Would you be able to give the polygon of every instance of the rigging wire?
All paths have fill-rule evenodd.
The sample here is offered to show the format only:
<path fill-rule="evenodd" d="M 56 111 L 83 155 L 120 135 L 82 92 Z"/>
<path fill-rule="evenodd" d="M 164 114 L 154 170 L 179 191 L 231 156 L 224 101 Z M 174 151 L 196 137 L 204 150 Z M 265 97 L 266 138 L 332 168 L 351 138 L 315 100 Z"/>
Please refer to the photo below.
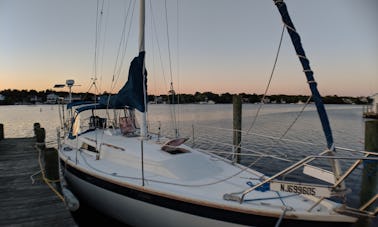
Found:
<path fill-rule="evenodd" d="M 155 50 L 154 41 L 155 40 L 157 48 L 157 51 L 159 56 L 161 71 L 163 77 L 163 81 L 164 89 L 167 90 L 168 90 L 167 86 L 165 68 L 163 62 L 162 53 L 159 42 L 157 28 L 155 21 L 155 14 L 154 16 L 152 1 L 150 0 L 149 9 L 150 9 L 151 21 L 151 34 L 154 34 L 149 37 L 151 37 L 151 41 L 153 48 L 153 50 Z M 155 61 L 154 54 L 151 54 L 153 62 L 154 70 L 155 68 Z M 156 77 L 152 77 L 154 80 L 155 90 L 156 88 Z M 151 121 L 148 122 L 151 123 Z"/>
<path fill-rule="evenodd" d="M 98 41 L 98 31 L 99 27 L 98 23 L 99 19 L 98 16 L 99 18 L 98 14 L 99 10 L 99 0 L 97 0 L 97 6 L 96 15 L 96 19 L 95 36 L 95 40 L 94 53 L 93 70 L 94 75 L 96 78 L 97 72 L 97 49 L 98 43 L 97 45 Z"/>
<path fill-rule="evenodd" d="M 93 82 L 97 80 L 98 70 L 98 63 L 99 53 L 100 55 L 99 47 L 101 39 L 101 28 L 103 15 L 104 9 L 104 0 L 102 0 L 101 7 L 100 4 L 100 0 L 97 0 L 96 20 L 95 37 L 94 57 L 93 68 L 93 74 L 94 72 L 93 78 Z M 89 89 L 91 89 L 93 84 L 93 83 L 92 83 Z M 96 89 L 96 93 L 98 92 L 97 87 L 95 87 Z"/>
<path fill-rule="evenodd" d="M 156 68 L 155 57 L 152 53 L 151 55 L 152 61 L 152 67 L 153 71 L 152 74 L 155 75 L 156 75 Z M 152 77 L 153 82 L 154 84 L 153 89 L 154 99 L 156 98 L 157 90 L 156 77 Z M 154 42 L 153 38 L 150 38 L 151 48 L 151 52 L 154 52 L 155 48 Z M 150 32 L 150 34 L 153 34 L 153 26 L 149 26 Z M 149 2 L 149 7 L 151 14 L 152 12 L 151 0 Z M 150 17 L 150 24 L 153 24 L 153 17 Z M 150 112 L 146 113 L 149 114 L 149 113 Z"/>
<path fill-rule="evenodd" d="M 150 7 L 152 20 L 153 30 L 155 34 L 156 40 L 156 42 L 158 50 L 160 61 L 162 72 L 164 82 L 165 90 L 168 90 L 166 80 L 164 67 L 162 57 L 162 52 L 159 44 L 156 22 L 155 24 L 155 19 L 152 6 L 152 1 L 150 1 Z"/>
<path fill-rule="evenodd" d="M 94 54 L 93 64 L 92 68 L 93 72 L 93 77 L 91 77 L 91 82 L 89 88 L 88 87 L 86 94 L 85 92 L 84 101 L 88 96 L 88 95 L 90 91 L 94 86 L 95 92 L 95 100 L 93 101 L 96 101 L 96 96 L 100 91 L 96 84 L 98 72 L 98 59 L 100 54 L 99 45 L 100 47 L 101 35 L 101 26 L 103 22 L 104 4 L 104 0 L 102 2 L 100 8 L 100 2 L 101 1 L 97 0 L 96 13 L 95 37 Z M 103 64 L 103 60 L 104 54 L 103 56 L 104 51 L 103 51 L 102 52 L 102 59 L 101 68 Z M 102 74 L 101 72 L 100 83 L 101 85 L 102 78 Z M 105 42 L 103 42 L 103 49 L 104 50 Z M 104 35 L 104 39 L 105 41 L 105 37 Z"/>
<path fill-rule="evenodd" d="M 272 81 L 273 76 L 275 71 L 278 60 L 279 55 L 282 44 L 285 29 L 285 25 L 284 24 L 282 29 L 279 43 L 274 62 L 271 73 L 269 79 L 259 106 L 255 116 L 250 126 L 246 132 L 246 135 L 249 135 L 256 122 L 263 105 L 264 105 L 264 101 Z M 283 139 L 289 131 L 294 125 L 302 114 L 310 101 L 312 97 L 310 95 L 305 104 L 301 110 L 293 121 L 280 137 L 278 139 L 277 143 Z M 268 153 L 275 143 L 274 144 L 272 140 L 272 144 L 270 145 L 270 149 L 266 150 Z M 286 154 L 281 153 L 282 156 L 283 154 L 283 157 L 288 158 Z M 237 146 L 237 148 L 241 147 L 241 141 Z M 263 157 L 259 157 L 255 162 L 256 162 Z"/>
<path fill-rule="evenodd" d="M 297 115 L 295 118 L 289 126 L 279 138 L 274 142 L 274 140 L 271 140 L 270 146 L 267 148 L 266 149 L 266 150 L 268 154 L 272 152 L 272 147 L 281 141 L 283 141 L 283 139 L 290 130 L 294 125 L 302 114 L 309 103 L 312 97 L 311 94 L 306 101 L 306 102 L 303 106 L 300 112 L 299 111 Z M 288 158 L 287 154 L 282 152 L 278 152 L 286 158 Z M 261 159 L 263 157 L 259 157 L 257 160 L 257 161 Z M 293 161 L 292 159 L 291 161 Z"/>
<path fill-rule="evenodd" d="M 87 99 L 89 93 L 93 86 L 95 89 L 95 100 L 98 100 L 96 99 L 98 92 L 99 94 L 99 90 L 96 84 L 96 81 L 97 79 L 93 77 L 91 79 L 91 82 L 92 80 L 91 84 L 88 89 L 86 93 L 85 94 L 84 98 L 82 99 L 86 100 L 86 97 Z"/>
<path fill-rule="evenodd" d="M 124 19 L 121 36 L 118 47 L 117 52 L 115 64 L 113 70 L 112 81 L 110 91 L 110 93 L 112 93 L 117 83 L 119 78 L 122 71 L 124 59 L 126 54 L 127 46 L 130 34 L 132 21 L 135 7 L 135 2 L 137 1 L 129 1 L 128 7 L 125 7 L 128 9 L 125 9 L 126 13 Z M 127 34 L 126 36 L 127 23 L 129 19 L 129 15 L 130 16 L 130 20 Z M 131 11 L 131 17 L 130 14 L 130 9 Z"/>
<path fill-rule="evenodd" d="M 296 140 L 284 138 L 282 137 L 284 136 L 276 137 L 263 134 L 253 133 L 253 132 L 248 135 L 252 135 L 254 136 L 272 140 L 278 140 L 287 142 L 300 144 L 314 146 L 318 146 L 321 144 L 305 141 Z M 208 125 L 202 125 L 194 125 L 198 128 L 202 128 L 219 131 L 233 131 L 233 129 L 222 128 L 220 127 L 216 127 Z M 343 150 L 351 151 L 355 152 L 357 150 L 348 150 L 347 148 L 337 147 L 335 148 Z M 245 131 L 241 131 L 242 133 L 246 135 L 246 133 Z M 296 121 L 299 117 L 299 113 L 297 117 L 295 120 Z M 209 134 L 205 132 L 206 136 L 209 136 Z M 214 136 L 212 140 L 213 142 L 214 140 Z M 302 108 L 303 110 L 305 109 L 303 108 Z M 291 124 L 294 125 L 294 123 Z M 232 146 L 231 143 L 230 146 Z"/>
<path fill-rule="evenodd" d="M 180 36 L 179 37 L 180 26 L 179 28 L 180 22 L 180 9 L 179 0 L 176 0 L 176 6 L 177 18 L 176 29 L 177 35 L 176 33 L 177 42 L 176 40 L 177 48 L 176 58 L 177 60 L 177 72 L 176 70 L 177 78 L 177 84 L 178 92 L 177 96 L 178 112 L 178 126 L 176 127 L 180 128 L 180 127 L 179 123 L 183 121 L 181 119 L 183 112 L 182 107 L 180 104 L 180 96 L 181 92 L 180 81 L 180 44 L 179 40 Z"/>
<path fill-rule="evenodd" d="M 283 139 L 289 131 L 294 125 L 302 114 L 309 103 L 312 97 L 312 95 L 310 95 L 306 102 L 303 106 L 301 110 L 297 115 L 296 117 L 286 130 L 278 139 L 279 140 Z"/>
<path fill-rule="evenodd" d="M 169 34 L 168 17 L 167 0 L 165 0 L 165 16 L 166 28 L 167 40 L 168 56 L 169 60 L 170 80 L 170 87 L 169 94 L 173 95 L 172 96 L 172 100 L 171 112 L 173 124 L 173 126 L 175 137 L 178 137 L 179 135 L 179 131 L 177 125 L 176 111 L 175 102 L 175 91 L 173 85 L 173 80 L 172 65 L 171 54 L 170 43 Z"/>
<path fill-rule="evenodd" d="M 109 10 L 110 6 L 110 2 L 109 0 L 107 6 L 106 11 L 105 26 L 103 34 L 102 52 L 101 61 L 101 72 L 99 81 L 99 87 L 98 89 L 100 93 L 103 90 L 101 89 L 102 85 L 103 77 L 104 61 L 106 41 L 107 30 L 108 26 L 109 16 L 110 15 Z"/>
<path fill-rule="evenodd" d="M 169 62 L 170 78 L 170 87 L 173 91 L 173 80 L 172 65 L 171 54 L 170 43 L 169 34 L 168 17 L 167 0 L 165 0 L 165 16 L 166 28 L 167 42 L 168 54 Z"/>
<path fill-rule="evenodd" d="M 247 131 L 247 135 L 248 135 L 250 131 L 251 131 L 255 124 L 259 114 L 261 110 L 264 103 L 265 98 L 269 89 L 277 63 L 281 47 L 285 29 L 285 25 L 284 27 L 283 25 L 281 35 L 278 47 L 276 54 L 275 59 L 271 73 L 266 87 L 262 99 L 261 97 L 261 101 L 253 121 L 252 122 L 248 130 Z"/>
<path fill-rule="evenodd" d="M 259 106 L 257 110 L 254 118 L 250 126 L 246 132 L 246 135 L 249 135 L 256 122 L 260 112 L 264 103 L 265 98 L 269 89 L 277 63 L 280 51 L 282 45 L 283 35 L 284 37 L 285 26 L 283 26 L 282 29 L 279 43 L 275 58 L 275 59 L 269 79 L 266 87 L 262 98 Z M 241 141 L 240 141 L 234 149 L 237 149 L 241 147 Z"/>
<path fill-rule="evenodd" d="M 180 7 L 182 6 L 178 3 L 181 1 L 177 0 L 176 2 L 177 4 L 177 8 L 176 13 L 177 11 L 177 29 L 176 27 L 177 33 L 177 59 L 177 86 L 178 92 L 177 99 L 177 103 L 180 104 L 181 88 L 181 83 L 180 78 L 181 80 L 180 67 L 180 51 L 181 53 L 180 44 L 180 27 L 181 23 L 180 22 L 181 12 Z M 178 122 L 183 122 L 183 107 L 182 105 L 178 105 Z M 178 127 L 178 128 L 182 128 L 179 124 Z"/>

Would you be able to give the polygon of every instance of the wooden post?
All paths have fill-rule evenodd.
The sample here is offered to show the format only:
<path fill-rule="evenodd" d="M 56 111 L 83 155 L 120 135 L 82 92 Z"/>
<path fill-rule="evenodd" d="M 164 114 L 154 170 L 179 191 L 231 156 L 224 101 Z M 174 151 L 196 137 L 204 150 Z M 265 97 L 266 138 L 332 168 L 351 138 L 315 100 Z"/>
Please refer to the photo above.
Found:
<path fill-rule="evenodd" d="M 373 160 L 364 160 L 363 163 L 362 183 L 360 195 L 360 201 L 361 205 L 365 204 L 371 198 L 375 195 L 377 191 L 378 181 L 378 162 Z M 365 150 L 372 152 L 378 152 L 378 120 L 369 120 L 365 122 Z"/>
<path fill-rule="evenodd" d="M 58 152 L 57 151 L 55 148 L 46 148 L 44 151 L 44 156 L 45 170 L 46 178 L 53 181 L 54 180 L 59 180 Z"/>
<path fill-rule="evenodd" d="M 36 131 L 36 142 L 39 143 L 44 143 L 45 141 L 45 129 L 43 128 L 37 128 Z"/>
<path fill-rule="evenodd" d="M 4 139 L 4 125 L 2 124 L 0 124 L 0 140 Z"/>
<path fill-rule="evenodd" d="M 45 129 L 43 128 L 41 128 L 37 126 L 34 130 L 36 139 L 36 144 L 39 148 L 40 149 L 43 151 L 45 148 Z"/>
<path fill-rule="evenodd" d="M 37 122 L 33 124 L 34 136 L 38 135 L 37 134 L 36 132 L 37 128 L 40 128 L 40 123 Z"/>
<path fill-rule="evenodd" d="M 234 155 L 234 159 L 232 159 L 238 163 L 240 163 L 241 143 L 241 132 L 242 106 L 241 97 L 238 95 L 234 95 L 233 98 L 233 145 L 234 145 L 233 149 Z"/>

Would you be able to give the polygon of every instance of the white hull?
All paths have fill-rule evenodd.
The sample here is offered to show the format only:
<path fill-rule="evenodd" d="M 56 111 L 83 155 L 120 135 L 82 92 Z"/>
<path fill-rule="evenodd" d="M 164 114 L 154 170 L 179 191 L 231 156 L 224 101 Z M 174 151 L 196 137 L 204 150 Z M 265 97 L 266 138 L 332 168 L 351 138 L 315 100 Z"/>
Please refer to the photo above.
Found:
<path fill-rule="evenodd" d="M 218 227 L 227 226 L 245 226 L 243 225 L 239 225 L 202 217 L 169 209 L 127 197 L 102 188 L 89 183 L 69 173 L 65 176 L 71 182 L 71 186 L 74 190 L 79 198 L 86 201 L 90 205 L 108 216 L 116 219 L 131 226 L 136 226 L 157 227 L 155 226 L 175 227 L 179 226 L 186 227 L 199 226 L 197 227 L 220 226 Z"/>

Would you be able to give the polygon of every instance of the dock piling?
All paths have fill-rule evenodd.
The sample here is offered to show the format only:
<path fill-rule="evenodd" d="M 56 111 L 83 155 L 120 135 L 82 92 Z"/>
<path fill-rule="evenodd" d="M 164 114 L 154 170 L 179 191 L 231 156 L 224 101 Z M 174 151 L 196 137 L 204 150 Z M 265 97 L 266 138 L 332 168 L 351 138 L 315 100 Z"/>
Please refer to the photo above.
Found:
<path fill-rule="evenodd" d="M 362 185 L 360 197 L 361 203 L 362 204 L 366 203 L 369 199 L 375 195 L 377 191 L 378 177 L 378 161 L 373 161 L 365 160 L 363 163 L 364 169 L 363 167 L 362 180 Z M 369 120 L 365 122 L 365 150 L 371 152 L 378 152 L 378 120 Z"/>
<path fill-rule="evenodd" d="M 373 197 L 377 194 L 378 174 L 378 162 L 371 160 L 364 160 L 363 163 L 362 179 L 360 195 L 360 203 L 362 207 Z M 378 152 L 378 120 L 366 120 L 365 123 L 365 150 L 369 152 Z M 372 226 L 371 220 L 367 219 L 360 219 L 358 225 L 358 226 L 365 227 Z M 366 207 L 368 211 L 370 207 Z"/>
<path fill-rule="evenodd" d="M 4 138 L 4 125 L 2 124 L 0 124 L 0 140 L 3 140 Z"/>
<path fill-rule="evenodd" d="M 40 123 L 37 122 L 33 124 L 34 135 L 36 136 L 36 129 L 39 128 L 40 128 Z"/>
<path fill-rule="evenodd" d="M 45 129 L 40 127 L 40 124 L 38 123 L 34 123 L 34 132 L 36 140 L 36 144 L 40 150 L 44 151 L 46 147 L 45 144 L 45 137 L 46 139 Z"/>
<path fill-rule="evenodd" d="M 50 180 L 51 181 L 55 181 L 59 180 L 59 172 L 58 153 L 56 149 L 54 148 L 46 148 L 43 153 L 44 153 L 44 157 L 45 169 L 46 178 Z"/>
<path fill-rule="evenodd" d="M 233 160 L 237 162 L 235 163 L 240 163 L 241 143 L 241 131 L 242 111 L 242 107 L 241 96 L 237 95 L 234 95 L 233 98 L 233 148 L 234 156 Z"/>

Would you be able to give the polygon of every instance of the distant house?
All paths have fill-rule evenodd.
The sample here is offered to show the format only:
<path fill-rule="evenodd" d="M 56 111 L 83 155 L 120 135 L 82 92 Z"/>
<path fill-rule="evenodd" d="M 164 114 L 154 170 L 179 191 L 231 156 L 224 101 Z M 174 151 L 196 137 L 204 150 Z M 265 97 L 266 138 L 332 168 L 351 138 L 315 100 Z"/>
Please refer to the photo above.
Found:
<path fill-rule="evenodd" d="M 34 96 L 30 98 L 30 102 L 33 103 L 38 104 L 42 102 L 42 98 L 35 95 L 36 96 Z"/>
<path fill-rule="evenodd" d="M 353 101 L 349 98 L 342 98 L 343 102 L 346 104 L 353 104 Z"/>
<path fill-rule="evenodd" d="M 4 101 L 5 99 L 5 95 L 4 97 L 1 93 L 0 96 L 0 101 Z"/>
<path fill-rule="evenodd" d="M 365 103 L 369 102 L 368 101 L 368 98 L 366 97 L 358 97 L 359 101 Z"/>
<path fill-rule="evenodd" d="M 58 100 L 59 96 L 53 93 L 49 94 L 47 96 L 46 104 L 56 104 Z"/>
<path fill-rule="evenodd" d="M 163 103 L 163 97 L 159 96 L 154 96 L 154 101 L 150 101 L 149 104 L 159 104 Z"/>
<path fill-rule="evenodd" d="M 72 95 L 72 101 L 81 101 L 81 96 L 79 95 Z M 64 103 L 69 103 L 70 101 L 69 100 L 69 96 L 68 96 L 64 98 Z"/>

